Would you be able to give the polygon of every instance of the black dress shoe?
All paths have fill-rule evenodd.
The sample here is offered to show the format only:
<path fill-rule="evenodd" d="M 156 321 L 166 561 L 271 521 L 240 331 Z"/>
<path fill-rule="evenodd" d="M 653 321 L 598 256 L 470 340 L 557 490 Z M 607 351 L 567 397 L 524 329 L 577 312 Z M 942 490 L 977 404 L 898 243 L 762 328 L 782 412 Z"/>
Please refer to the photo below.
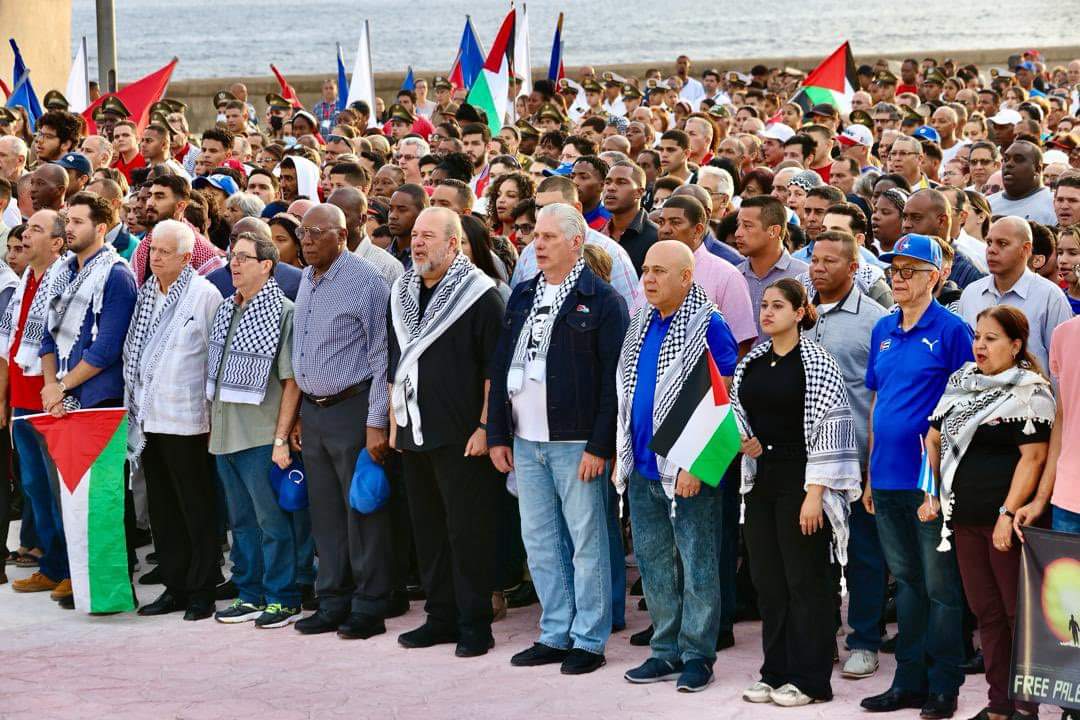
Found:
<path fill-rule="evenodd" d="M 301 584 L 299 587 L 301 594 L 301 605 L 302 609 L 308 611 L 317 610 L 319 606 L 317 597 L 313 585 L 305 585 Z"/>
<path fill-rule="evenodd" d="M 455 656 L 461 658 L 478 657 L 484 655 L 495 646 L 494 639 L 489 629 L 487 632 L 471 632 L 462 634 L 461 638 L 457 644 L 455 650 Z"/>
<path fill-rule="evenodd" d="M 353 612 L 337 628 L 337 635 L 344 639 L 367 639 L 386 632 L 386 628 L 383 619 L 361 613 Z"/>
<path fill-rule="evenodd" d="M 216 586 L 215 591 L 215 600 L 230 600 L 239 598 L 238 589 L 234 582 L 230 579 Z"/>
<path fill-rule="evenodd" d="M 604 655 L 589 652 L 579 648 L 575 648 L 570 650 L 568 655 L 561 665 L 561 673 L 568 675 L 578 675 L 590 673 L 598 669 L 606 664 L 606 660 Z"/>
<path fill-rule="evenodd" d="M 647 611 L 648 608 L 646 599 L 642 596 L 638 601 L 638 610 L 643 611 Z"/>
<path fill-rule="evenodd" d="M 632 646 L 645 647 L 649 646 L 654 632 L 654 626 L 650 625 L 645 629 L 631 635 L 630 639 L 630 643 Z"/>
<path fill-rule="evenodd" d="M 422 586 L 418 580 L 410 579 L 407 583 L 405 589 L 405 593 L 407 600 L 422 600 L 426 599 L 426 594 Z"/>
<path fill-rule="evenodd" d="M 404 615 L 408 612 L 410 607 L 409 598 L 405 592 L 395 591 L 390 594 L 387 605 L 387 609 L 384 616 L 385 619 L 395 618 Z"/>
<path fill-rule="evenodd" d="M 975 651 L 973 655 L 960 664 L 960 668 L 965 675 L 973 675 L 985 673 L 985 660 L 981 649 Z"/>
<path fill-rule="evenodd" d="M 402 634 L 398 638 L 398 643 L 405 648 L 426 648 L 441 644 L 457 643 L 459 639 L 459 634 L 455 628 L 440 627 L 430 622 L 426 622 L 420 627 Z"/>
<path fill-rule="evenodd" d="M 643 596 L 643 583 L 641 578 L 639 577 L 631 587 L 628 593 L 632 596 Z"/>
<path fill-rule="evenodd" d="M 953 695 L 935 694 L 930 694 L 921 708 L 920 717 L 926 720 L 942 720 L 948 718 L 952 718 L 956 711 L 957 707 L 957 696 Z"/>
<path fill-rule="evenodd" d="M 156 550 L 147 554 L 145 559 L 148 564 L 157 565 L 159 561 L 158 554 Z"/>
<path fill-rule="evenodd" d="M 160 567 L 156 566 L 151 570 L 140 577 L 137 582 L 141 585 L 159 585 L 163 584 L 163 580 L 161 576 Z"/>
<path fill-rule="evenodd" d="M 716 646 L 716 651 L 721 651 L 733 647 L 735 644 L 734 636 L 732 631 L 721 631 L 718 635 Z"/>
<path fill-rule="evenodd" d="M 57 601 L 58 606 L 63 609 L 70 610 L 74 610 L 75 608 L 74 595 L 69 595 L 64 597 Z"/>
<path fill-rule="evenodd" d="M 900 709 L 922 708 L 928 697 L 924 694 L 907 692 L 896 689 L 890 689 L 883 693 L 863 699 L 860 704 L 862 708 L 871 712 L 893 712 Z"/>
<path fill-rule="evenodd" d="M 531 667 L 564 662 L 568 655 L 568 651 L 551 647 L 538 642 L 531 647 L 512 656 L 511 665 L 519 667 Z"/>
<path fill-rule="evenodd" d="M 336 632 L 338 628 L 346 617 L 343 613 L 332 613 L 328 611 L 320 610 L 311 615 L 298 621 L 294 626 L 297 631 L 303 634 L 319 634 L 332 632 Z"/>
<path fill-rule="evenodd" d="M 166 590 L 156 600 L 149 604 L 139 608 L 138 614 L 142 616 L 157 616 L 180 611 L 186 609 L 186 602 L 177 596 Z"/>
<path fill-rule="evenodd" d="M 539 602 L 533 583 L 529 581 L 523 581 L 516 587 L 505 591 L 505 596 L 507 607 L 512 609 L 530 606 Z"/>
<path fill-rule="evenodd" d="M 215 608 L 213 601 L 203 600 L 189 602 L 183 618 L 186 621 L 196 621 L 205 619 L 210 617 L 214 614 Z"/>

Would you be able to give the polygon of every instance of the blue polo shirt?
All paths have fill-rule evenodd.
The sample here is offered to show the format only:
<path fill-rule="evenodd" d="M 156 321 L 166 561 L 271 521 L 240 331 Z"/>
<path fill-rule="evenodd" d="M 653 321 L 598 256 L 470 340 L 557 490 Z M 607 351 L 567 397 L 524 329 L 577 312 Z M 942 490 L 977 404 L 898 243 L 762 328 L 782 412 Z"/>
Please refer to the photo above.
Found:
<path fill-rule="evenodd" d="M 935 299 L 914 327 L 905 332 L 901 327 L 902 314 L 898 311 L 879 319 L 872 332 L 865 387 L 876 393 L 873 416 L 873 447 L 870 460 L 871 485 L 876 490 L 912 490 L 918 488 L 918 476 L 921 460 L 921 439 L 929 428 L 929 417 L 943 393 L 949 376 L 965 363 L 973 360 L 972 346 L 973 332 L 962 318 L 943 307 Z"/>
<path fill-rule="evenodd" d="M 634 394 L 631 412 L 631 431 L 635 470 L 644 477 L 651 480 L 660 480 L 655 453 L 648 447 L 653 438 L 653 415 L 658 363 L 660 348 L 675 314 L 663 320 L 657 313 L 653 318 L 643 341 L 638 362 L 638 379 Z M 706 333 L 707 345 L 721 374 L 726 377 L 732 376 L 738 361 L 738 345 L 728 325 L 719 312 L 714 312 Z"/>

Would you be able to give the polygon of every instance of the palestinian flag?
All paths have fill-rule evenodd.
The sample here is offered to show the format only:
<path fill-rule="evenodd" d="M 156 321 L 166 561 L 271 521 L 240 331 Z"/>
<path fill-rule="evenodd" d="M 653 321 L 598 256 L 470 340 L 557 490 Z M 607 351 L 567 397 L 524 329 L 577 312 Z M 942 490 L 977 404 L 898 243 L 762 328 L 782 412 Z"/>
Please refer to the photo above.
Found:
<path fill-rule="evenodd" d="M 501 130 L 509 102 L 508 95 L 511 70 L 514 53 L 515 11 L 511 9 L 502 24 L 481 71 L 471 88 L 467 98 L 468 103 L 483 110 L 487 117 L 487 122 L 493 136 Z"/>
<path fill-rule="evenodd" d="M 858 87 L 856 68 L 849 43 L 847 41 L 808 74 L 801 87 L 791 101 L 801 106 L 806 114 L 816 104 L 829 104 L 835 106 L 842 113 L 850 112 L 852 96 Z"/>
<path fill-rule="evenodd" d="M 50 471 L 58 474 L 62 516 L 66 538 L 74 599 L 77 608 L 91 614 L 134 610 L 134 600 L 129 577 L 124 520 L 125 464 L 127 440 L 127 412 L 123 408 L 78 410 L 59 418 L 44 414 L 19 418 L 14 422 L 27 422 L 37 434 L 51 466 Z"/>
<path fill-rule="evenodd" d="M 718 486 L 726 470 L 740 450 L 741 438 L 721 374 L 710 352 L 706 350 L 686 379 L 678 397 L 650 443 L 650 449 L 712 487 Z"/>

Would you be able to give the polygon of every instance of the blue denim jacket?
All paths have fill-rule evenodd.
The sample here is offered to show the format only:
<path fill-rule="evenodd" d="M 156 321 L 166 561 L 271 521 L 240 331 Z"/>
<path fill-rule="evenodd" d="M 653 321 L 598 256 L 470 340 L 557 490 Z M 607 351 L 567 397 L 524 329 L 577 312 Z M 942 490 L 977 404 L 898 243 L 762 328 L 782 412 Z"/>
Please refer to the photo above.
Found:
<path fill-rule="evenodd" d="M 629 320 L 624 300 L 586 266 L 554 320 L 551 342 L 547 357 L 546 372 L 549 434 L 552 441 L 586 441 L 586 451 L 601 458 L 613 457 L 617 414 L 616 368 Z M 514 437 L 513 418 L 506 382 L 518 337 L 533 305 L 539 275 L 515 287 L 508 303 L 492 367 L 487 426 L 489 446 L 512 446 Z"/>

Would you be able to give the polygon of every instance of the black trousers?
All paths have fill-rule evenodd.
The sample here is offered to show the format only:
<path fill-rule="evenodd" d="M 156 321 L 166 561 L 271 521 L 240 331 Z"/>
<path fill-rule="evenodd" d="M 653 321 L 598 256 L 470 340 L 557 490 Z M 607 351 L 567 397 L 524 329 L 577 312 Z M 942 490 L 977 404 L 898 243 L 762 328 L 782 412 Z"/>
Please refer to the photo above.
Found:
<path fill-rule="evenodd" d="M 217 561 L 220 554 L 216 529 L 216 498 L 208 457 L 207 434 L 184 436 L 147 433 L 142 458 L 147 488 L 149 512 L 162 580 L 167 590 L 189 602 L 197 601 L 214 602 L 216 580 L 219 576 Z M 132 508 L 128 508 L 124 518 L 133 518 Z"/>
<path fill-rule="evenodd" d="M 744 536 L 751 559 L 750 570 L 762 619 L 762 637 L 764 660 L 761 670 L 761 680 L 775 688 L 790 682 L 812 698 L 824 700 L 832 698 L 830 679 L 835 645 L 834 611 L 829 555 L 830 531 L 828 525 L 811 536 L 803 536 L 799 524 L 800 510 L 805 497 L 803 489 L 805 466 L 799 463 L 782 463 L 770 466 L 760 462 L 754 489 L 746 497 Z"/>
<path fill-rule="evenodd" d="M 496 563 L 495 549 L 497 504 L 500 480 L 488 457 L 464 457 L 464 444 L 441 447 L 421 452 L 407 451 L 403 452 L 403 465 L 421 577 L 427 597 L 425 608 L 431 622 L 444 627 L 457 628 L 464 634 L 489 635 L 492 618 L 491 595 L 495 587 Z"/>
<path fill-rule="evenodd" d="M 366 444 L 366 419 L 368 415 L 368 394 L 366 390 L 331 407 L 323 408 L 304 399 L 301 406 L 303 455 L 307 476 L 312 532 L 318 557 L 316 588 L 321 610 L 338 615 L 354 612 L 377 618 L 384 618 L 392 585 L 392 536 L 391 509 L 388 505 L 373 513 L 362 515 L 351 508 L 348 498 L 357 457 Z"/>

